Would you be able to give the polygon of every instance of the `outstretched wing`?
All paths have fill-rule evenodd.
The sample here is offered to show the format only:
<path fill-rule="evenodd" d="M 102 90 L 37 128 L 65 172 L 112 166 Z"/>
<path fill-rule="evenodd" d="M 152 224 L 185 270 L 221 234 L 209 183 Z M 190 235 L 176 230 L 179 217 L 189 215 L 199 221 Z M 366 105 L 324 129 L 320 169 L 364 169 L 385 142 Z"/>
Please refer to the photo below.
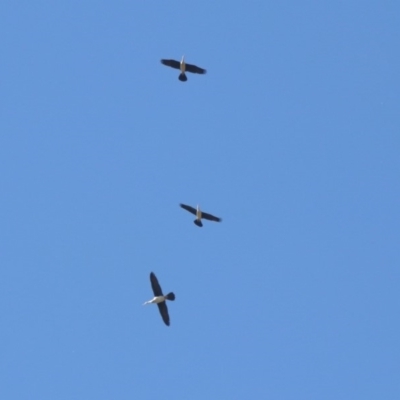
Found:
<path fill-rule="evenodd" d="M 202 211 L 202 215 L 201 213 L 202 218 L 212 221 L 220 222 L 223 220 L 220 218 L 207 213 L 203 212 Z"/>
<path fill-rule="evenodd" d="M 176 69 L 180 69 L 180 62 L 175 60 L 169 59 L 162 59 L 161 62 L 162 64 Z"/>
<path fill-rule="evenodd" d="M 195 215 L 197 214 L 197 213 L 196 209 L 190 206 L 184 204 L 180 204 L 181 207 L 186 210 Z"/>
<path fill-rule="evenodd" d="M 206 70 L 204 69 L 191 64 L 185 64 L 185 70 L 189 72 L 200 74 L 205 74 L 206 72 Z"/>
<path fill-rule="evenodd" d="M 165 324 L 168 326 L 170 325 L 170 320 L 168 310 L 166 303 L 166 301 L 164 301 L 162 302 L 157 304 L 159 309 L 159 311 Z"/>
<path fill-rule="evenodd" d="M 150 276 L 151 284 L 154 295 L 155 296 L 162 296 L 162 290 L 160 285 L 154 273 L 152 272 L 151 271 Z"/>

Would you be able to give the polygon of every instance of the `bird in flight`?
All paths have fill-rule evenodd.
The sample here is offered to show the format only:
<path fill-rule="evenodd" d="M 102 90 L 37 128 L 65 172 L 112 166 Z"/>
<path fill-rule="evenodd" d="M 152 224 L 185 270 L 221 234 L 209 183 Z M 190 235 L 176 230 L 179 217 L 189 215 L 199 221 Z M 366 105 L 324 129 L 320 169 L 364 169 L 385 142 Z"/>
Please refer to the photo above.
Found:
<path fill-rule="evenodd" d="M 197 208 L 194 208 L 190 206 L 184 204 L 180 204 L 181 207 L 186 210 L 195 215 L 196 215 L 196 220 L 195 218 L 194 222 L 197 226 L 202 227 L 203 225 L 200 219 L 204 219 L 212 221 L 220 222 L 223 220 L 222 219 L 207 213 L 201 211 L 198 205 L 197 204 Z"/>
<path fill-rule="evenodd" d="M 204 69 L 191 64 L 187 64 L 184 59 L 183 55 L 182 58 L 180 62 L 175 60 L 169 59 L 162 59 L 161 62 L 164 65 L 177 69 L 179 69 L 181 72 L 178 78 L 179 80 L 183 82 L 187 81 L 187 77 L 185 73 L 186 72 L 188 72 L 200 74 L 205 74 L 206 70 Z"/>
<path fill-rule="evenodd" d="M 143 305 L 152 304 L 154 303 L 157 304 L 160 313 L 165 324 L 168 326 L 170 325 L 170 320 L 168 310 L 166 303 L 166 300 L 175 301 L 175 293 L 171 292 L 163 296 L 162 290 L 157 278 L 152 271 L 150 274 L 150 279 L 153 292 L 155 297 L 152 299 L 144 303 Z"/>

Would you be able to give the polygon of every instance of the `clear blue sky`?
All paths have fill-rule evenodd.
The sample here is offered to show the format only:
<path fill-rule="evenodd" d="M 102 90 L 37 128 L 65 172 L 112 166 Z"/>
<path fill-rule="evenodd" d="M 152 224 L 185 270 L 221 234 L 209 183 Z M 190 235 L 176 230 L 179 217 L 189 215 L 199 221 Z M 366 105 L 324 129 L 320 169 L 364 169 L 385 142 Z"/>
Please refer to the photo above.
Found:
<path fill-rule="evenodd" d="M 166 2 L 124 1 L 3 1 L 0 6 L 0 225 L 0 398 L 53 400 L 166 399 L 319 399 L 400 399 L 400 374 L 400 3 L 396 1 L 206 1 L 195 3 L 174 0 Z M 165 291 L 175 291 L 177 301 L 169 304 L 171 327 L 164 326 L 156 306 L 141 306 L 152 297 L 149 272 L 154 271 Z M 184 56 L 190 62 L 207 69 L 207 76 L 190 75 L 187 83 L 178 82 L 178 71 L 162 66 L 159 59 Z M 178 207 L 182 201 L 224 218 L 221 224 L 206 222 L 202 230 L 194 225 L 192 216 Z"/>

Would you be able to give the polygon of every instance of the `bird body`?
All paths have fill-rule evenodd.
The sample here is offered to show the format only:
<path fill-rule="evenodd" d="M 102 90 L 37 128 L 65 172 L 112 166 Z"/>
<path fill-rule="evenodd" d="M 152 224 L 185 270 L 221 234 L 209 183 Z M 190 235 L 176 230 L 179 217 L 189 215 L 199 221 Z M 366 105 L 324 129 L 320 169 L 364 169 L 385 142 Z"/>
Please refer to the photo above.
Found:
<path fill-rule="evenodd" d="M 157 304 L 162 302 L 166 300 L 165 296 L 155 296 L 154 298 L 144 303 L 143 305 L 150 304 Z"/>
<path fill-rule="evenodd" d="M 199 205 L 197 205 L 196 210 L 196 218 L 199 220 L 201 220 L 202 216 L 202 213 L 199 207 Z"/>
<path fill-rule="evenodd" d="M 162 59 L 161 62 L 164 65 L 177 69 L 179 69 L 181 73 L 180 74 L 178 78 L 181 81 L 187 81 L 186 71 L 187 72 L 188 72 L 200 74 L 205 74 L 206 70 L 204 69 L 191 64 L 186 64 L 185 60 L 183 55 L 182 58 L 180 62 L 172 59 Z"/>
<path fill-rule="evenodd" d="M 186 65 L 184 60 L 184 56 L 182 56 L 182 58 L 180 62 L 180 69 L 181 73 L 185 73 Z"/>

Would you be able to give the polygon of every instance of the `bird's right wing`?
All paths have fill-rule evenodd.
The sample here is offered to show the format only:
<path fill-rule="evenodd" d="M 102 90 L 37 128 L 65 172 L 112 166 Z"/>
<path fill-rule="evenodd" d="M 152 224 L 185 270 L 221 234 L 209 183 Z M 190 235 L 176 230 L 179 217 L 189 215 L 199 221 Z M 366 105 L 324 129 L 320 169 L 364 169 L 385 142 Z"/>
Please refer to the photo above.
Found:
<path fill-rule="evenodd" d="M 200 74 L 205 74 L 206 72 L 206 70 L 204 69 L 191 64 L 185 64 L 185 70 L 189 72 Z"/>
<path fill-rule="evenodd" d="M 213 221 L 220 222 L 222 221 L 222 219 L 218 217 L 212 215 L 204 212 L 202 212 L 202 218 Z"/>
<path fill-rule="evenodd" d="M 180 62 L 176 61 L 177 60 L 167 59 L 162 59 L 161 62 L 162 64 L 176 69 L 180 69 Z"/>
<path fill-rule="evenodd" d="M 154 273 L 152 271 L 150 274 L 151 285 L 153 290 L 154 295 L 157 296 L 162 296 L 162 290 L 160 285 Z"/>
<path fill-rule="evenodd" d="M 195 215 L 197 214 L 197 213 L 196 209 L 190 206 L 184 204 L 180 204 L 181 207 L 186 210 Z"/>
<path fill-rule="evenodd" d="M 170 320 L 168 310 L 166 303 L 166 301 L 164 301 L 162 302 L 157 304 L 159 309 L 159 311 L 165 324 L 168 326 L 170 325 Z"/>

